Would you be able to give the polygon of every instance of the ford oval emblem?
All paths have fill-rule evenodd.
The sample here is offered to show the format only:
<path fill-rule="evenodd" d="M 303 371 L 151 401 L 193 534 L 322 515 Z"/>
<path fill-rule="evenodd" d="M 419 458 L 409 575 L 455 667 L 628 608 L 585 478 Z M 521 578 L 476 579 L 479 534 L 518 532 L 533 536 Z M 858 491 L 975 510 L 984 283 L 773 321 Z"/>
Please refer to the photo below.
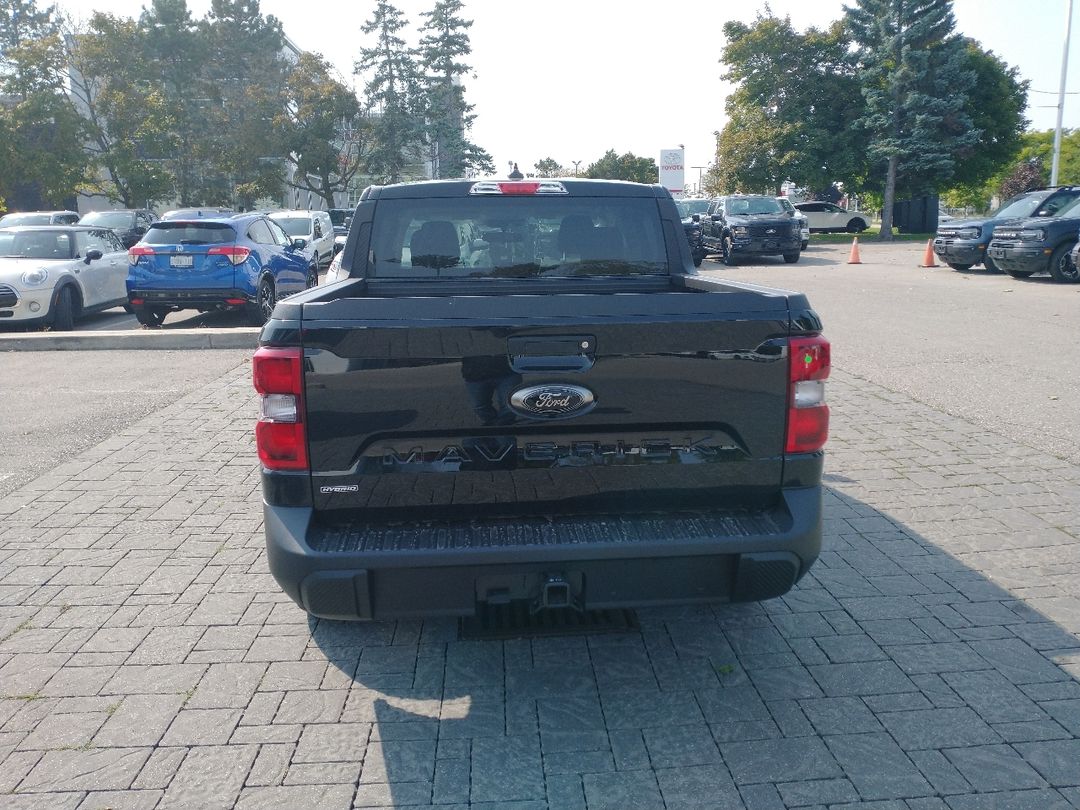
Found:
<path fill-rule="evenodd" d="M 582 386 L 559 384 L 546 384 L 522 388 L 513 392 L 510 397 L 510 407 L 520 415 L 531 418 L 548 419 L 558 419 L 581 415 L 595 407 L 595 397 L 592 392 Z"/>

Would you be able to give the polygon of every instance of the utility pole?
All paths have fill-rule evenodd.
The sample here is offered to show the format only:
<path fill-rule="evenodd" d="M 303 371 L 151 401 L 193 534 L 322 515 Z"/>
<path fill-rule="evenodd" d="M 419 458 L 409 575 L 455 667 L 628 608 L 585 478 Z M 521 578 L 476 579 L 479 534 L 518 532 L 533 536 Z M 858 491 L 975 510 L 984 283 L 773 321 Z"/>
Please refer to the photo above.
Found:
<path fill-rule="evenodd" d="M 702 173 L 703 169 L 707 168 L 707 166 L 691 166 L 692 169 L 698 169 L 699 173 L 698 181 L 696 189 L 696 193 L 701 193 Z"/>
<path fill-rule="evenodd" d="M 1073 5 L 1073 0 L 1066 0 L 1066 16 L 1065 35 L 1057 109 L 1057 116 L 1054 141 L 1050 186 L 1058 185 L 1058 180 L 1062 133 L 1063 112 L 1065 96 Z"/>

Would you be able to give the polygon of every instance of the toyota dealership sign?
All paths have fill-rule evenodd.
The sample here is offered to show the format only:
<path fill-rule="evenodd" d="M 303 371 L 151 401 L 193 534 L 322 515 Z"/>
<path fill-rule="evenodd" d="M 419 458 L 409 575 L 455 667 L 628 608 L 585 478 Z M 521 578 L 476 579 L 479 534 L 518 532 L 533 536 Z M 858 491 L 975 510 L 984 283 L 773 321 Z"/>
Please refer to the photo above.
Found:
<path fill-rule="evenodd" d="M 671 192 L 673 196 L 682 197 L 684 190 L 684 166 L 685 154 L 683 148 L 661 149 L 659 169 L 659 182 Z"/>

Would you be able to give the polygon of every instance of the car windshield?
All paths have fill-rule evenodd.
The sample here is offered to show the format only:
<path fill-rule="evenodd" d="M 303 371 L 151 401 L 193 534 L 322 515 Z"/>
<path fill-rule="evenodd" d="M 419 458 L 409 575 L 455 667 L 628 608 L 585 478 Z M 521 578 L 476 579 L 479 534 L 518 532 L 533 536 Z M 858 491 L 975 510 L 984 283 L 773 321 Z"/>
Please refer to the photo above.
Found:
<path fill-rule="evenodd" d="M 72 245 L 70 232 L 58 230 L 41 230 L 39 231 L 0 231 L 0 256 L 11 258 L 24 258 L 44 260 L 66 260 L 72 258 Z"/>
<path fill-rule="evenodd" d="M 709 200 L 676 200 L 676 206 L 681 218 L 687 218 L 695 214 L 702 214 L 706 213 L 709 207 Z"/>
<path fill-rule="evenodd" d="M 52 224 L 50 214 L 46 213 L 17 213 L 6 215 L 0 219 L 0 227 L 14 226 L 19 225 L 23 226 L 44 225 Z"/>
<path fill-rule="evenodd" d="M 305 236 L 312 232 L 312 220 L 307 217 L 275 217 L 271 218 L 285 229 L 284 230 L 291 236 Z"/>
<path fill-rule="evenodd" d="M 89 213 L 80 220 L 80 224 L 98 226 L 108 228 L 129 228 L 133 223 L 134 213 L 127 211 L 100 211 Z"/>
<path fill-rule="evenodd" d="M 235 231 L 228 224 L 211 222 L 176 222 L 156 222 L 141 240 L 143 244 L 156 245 L 196 245 L 229 243 L 235 240 Z"/>
<path fill-rule="evenodd" d="M 784 209 L 778 200 L 771 198 L 764 197 L 754 198 L 729 198 L 726 204 L 726 213 L 737 215 L 750 215 L 783 213 Z"/>
<path fill-rule="evenodd" d="M 1050 196 L 1050 192 L 1025 193 L 1012 197 L 1007 201 L 991 215 L 995 218 L 1024 218 L 1032 216 L 1041 203 Z"/>
<path fill-rule="evenodd" d="M 555 195 L 382 200 L 376 208 L 373 228 L 374 277 L 383 278 L 429 280 L 434 279 L 620 276 L 667 274 L 666 248 L 654 198 L 575 198 Z"/>

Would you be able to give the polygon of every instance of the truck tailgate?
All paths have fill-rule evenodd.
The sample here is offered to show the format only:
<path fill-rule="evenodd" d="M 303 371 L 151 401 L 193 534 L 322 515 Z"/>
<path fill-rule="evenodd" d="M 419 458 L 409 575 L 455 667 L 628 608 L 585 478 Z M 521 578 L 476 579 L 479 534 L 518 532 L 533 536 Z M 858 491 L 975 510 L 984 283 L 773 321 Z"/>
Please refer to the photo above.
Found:
<path fill-rule="evenodd" d="M 688 290 L 658 293 L 350 298 L 303 304 L 305 394 L 313 505 L 327 519 L 362 510 L 364 521 L 657 512 L 763 508 L 777 501 L 782 482 L 788 370 L 784 339 L 789 331 L 788 303 L 783 295 Z"/>

